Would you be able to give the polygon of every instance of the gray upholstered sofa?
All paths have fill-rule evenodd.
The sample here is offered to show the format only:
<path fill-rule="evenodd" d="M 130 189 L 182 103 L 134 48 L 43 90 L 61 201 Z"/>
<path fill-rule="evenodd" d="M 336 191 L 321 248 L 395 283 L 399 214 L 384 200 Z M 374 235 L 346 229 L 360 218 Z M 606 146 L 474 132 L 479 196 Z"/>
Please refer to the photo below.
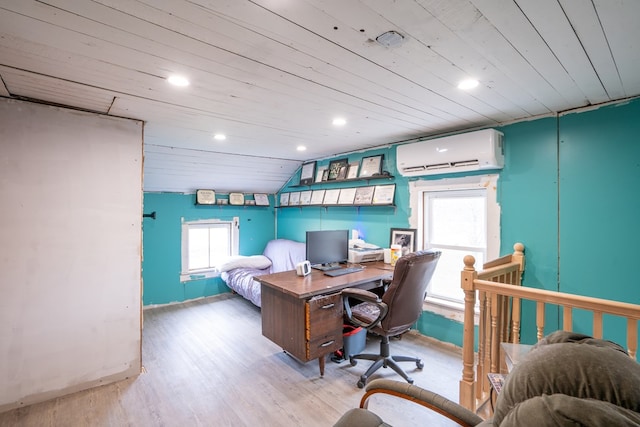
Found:
<path fill-rule="evenodd" d="M 548 336 L 536 344 L 530 352 L 507 376 L 502 391 L 497 399 L 493 417 L 484 421 L 467 409 L 436 394 L 412 385 L 386 380 L 377 380 L 370 383 L 359 408 L 348 411 L 335 426 L 374 426 L 389 425 L 366 408 L 369 396 L 378 393 L 386 393 L 398 397 L 403 397 L 439 412 L 463 425 L 496 426 L 506 427 L 519 426 L 545 427 L 550 426 L 640 426 L 640 365 L 615 343 L 574 333 L 559 331 Z M 403 425 L 400 420 L 389 420 L 390 424 Z"/>

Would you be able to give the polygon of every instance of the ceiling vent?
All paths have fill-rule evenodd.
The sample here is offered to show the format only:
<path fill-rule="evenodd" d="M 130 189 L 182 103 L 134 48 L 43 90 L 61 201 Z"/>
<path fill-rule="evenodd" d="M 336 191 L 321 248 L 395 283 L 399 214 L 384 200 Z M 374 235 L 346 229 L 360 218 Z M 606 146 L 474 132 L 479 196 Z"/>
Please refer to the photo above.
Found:
<path fill-rule="evenodd" d="M 376 38 L 377 42 L 386 47 L 393 47 L 398 46 L 404 42 L 404 36 L 399 33 L 395 31 L 387 31 Z"/>
<path fill-rule="evenodd" d="M 478 131 L 422 141 L 398 146 L 396 154 L 397 168 L 402 176 L 415 176 L 434 175 L 492 169 L 502 169 L 504 165 L 503 140 L 503 133 L 492 129 Z"/>

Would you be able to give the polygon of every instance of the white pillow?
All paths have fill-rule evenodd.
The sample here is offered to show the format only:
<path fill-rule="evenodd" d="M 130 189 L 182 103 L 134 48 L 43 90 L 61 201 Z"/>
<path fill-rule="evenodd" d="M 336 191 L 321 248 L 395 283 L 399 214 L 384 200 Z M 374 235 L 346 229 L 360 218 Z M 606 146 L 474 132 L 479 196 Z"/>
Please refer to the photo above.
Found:
<path fill-rule="evenodd" d="M 270 259 L 263 255 L 255 255 L 253 256 L 232 256 L 225 259 L 216 267 L 219 272 L 224 272 L 238 268 L 245 268 L 264 269 L 270 267 L 272 263 Z"/>

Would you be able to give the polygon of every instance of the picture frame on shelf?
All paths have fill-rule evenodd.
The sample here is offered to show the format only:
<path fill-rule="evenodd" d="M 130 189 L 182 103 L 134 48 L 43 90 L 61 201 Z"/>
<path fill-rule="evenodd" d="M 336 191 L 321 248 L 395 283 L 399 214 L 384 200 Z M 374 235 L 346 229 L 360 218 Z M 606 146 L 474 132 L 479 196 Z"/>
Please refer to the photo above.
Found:
<path fill-rule="evenodd" d="M 372 204 L 377 205 L 392 205 L 394 200 L 395 184 L 391 184 L 389 185 L 383 185 L 375 186 L 373 197 Z"/>
<path fill-rule="evenodd" d="M 369 205 L 372 203 L 375 186 L 367 186 L 365 187 L 358 187 L 355 194 L 354 203 L 356 205 Z"/>
<path fill-rule="evenodd" d="M 338 204 L 343 205 L 353 205 L 356 191 L 356 188 L 343 188 L 340 190 L 340 194 L 338 200 Z"/>
<path fill-rule="evenodd" d="M 289 205 L 290 193 L 281 193 L 280 198 L 280 206 L 287 206 Z"/>
<path fill-rule="evenodd" d="M 416 239 L 417 229 L 391 228 L 390 233 L 390 245 L 396 244 L 401 246 L 402 255 L 406 255 L 407 253 L 411 253 L 416 251 Z"/>
<path fill-rule="evenodd" d="M 270 206 L 268 195 L 264 193 L 254 193 L 254 197 L 255 203 L 258 206 Z"/>
<path fill-rule="evenodd" d="M 312 194 L 312 190 L 308 190 L 304 191 L 301 191 L 300 194 L 299 205 L 309 205 L 311 201 Z"/>
<path fill-rule="evenodd" d="M 321 181 L 326 181 L 326 174 L 328 167 L 326 166 L 319 166 L 321 167 L 317 167 L 315 182 L 318 183 L 323 182 Z"/>
<path fill-rule="evenodd" d="M 308 185 L 314 182 L 316 167 L 316 162 L 314 161 L 312 162 L 304 163 L 301 168 L 300 182 L 298 183 L 301 185 Z"/>
<path fill-rule="evenodd" d="M 325 205 L 334 205 L 338 203 L 339 193 L 340 193 L 340 189 L 327 189 L 324 196 L 323 203 Z"/>
<path fill-rule="evenodd" d="M 346 170 L 348 166 L 348 158 L 344 158 L 340 159 L 333 160 L 329 163 L 327 180 L 330 181 L 341 179 L 344 179 L 346 176 Z M 342 176 L 342 178 L 339 177 Z"/>
<path fill-rule="evenodd" d="M 216 195 L 214 190 L 206 189 L 197 189 L 196 192 L 196 205 L 212 205 L 216 203 Z"/>
<path fill-rule="evenodd" d="M 321 205 L 323 202 L 325 194 L 325 189 L 320 189 L 322 190 L 313 190 L 310 203 L 312 205 Z"/>
<path fill-rule="evenodd" d="M 229 193 L 229 204 L 232 205 L 244 205 L 245 203 L 245 198 L 243 193 L 232 192 L 234 193 Z"/>
<path fill-rule="evenodd" d="M 289 206 L 298 206 L 300 202 L 300 193 L 299 191 L 297 192 L 292 192 L 290 193 L 289 202 Z"/>
<path fill-rule="evenodd" d="M 354 179 L 358 178 L 359 164 L 359 162 L 353 162 L 349 164 L 346 179 Z"/>
<path fill-rule="evenodd" d="M 364 157 L 361 164 L 360 171 L 358 176 L 362 178 L 366 177 L 370 177 L 376 175 L 380 175 L 382 171 L 382 164 L 384 155 L 376 155 L 372 156 Z"/>

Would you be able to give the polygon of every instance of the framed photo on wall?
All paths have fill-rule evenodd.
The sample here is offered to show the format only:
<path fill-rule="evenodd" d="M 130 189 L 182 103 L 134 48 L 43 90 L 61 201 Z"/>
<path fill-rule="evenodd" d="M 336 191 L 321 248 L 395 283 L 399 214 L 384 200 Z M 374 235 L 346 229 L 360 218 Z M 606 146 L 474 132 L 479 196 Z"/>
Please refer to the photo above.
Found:
<path fill-rule="evenodd" d="M 390 232 L 390 245 L 397 244 L 401 246 L 402 251 L 402 255 L 409 253 L 415 252 L 416 248 L 416 237 L 417 229 L 410 229 L 392 228 Z"/>

